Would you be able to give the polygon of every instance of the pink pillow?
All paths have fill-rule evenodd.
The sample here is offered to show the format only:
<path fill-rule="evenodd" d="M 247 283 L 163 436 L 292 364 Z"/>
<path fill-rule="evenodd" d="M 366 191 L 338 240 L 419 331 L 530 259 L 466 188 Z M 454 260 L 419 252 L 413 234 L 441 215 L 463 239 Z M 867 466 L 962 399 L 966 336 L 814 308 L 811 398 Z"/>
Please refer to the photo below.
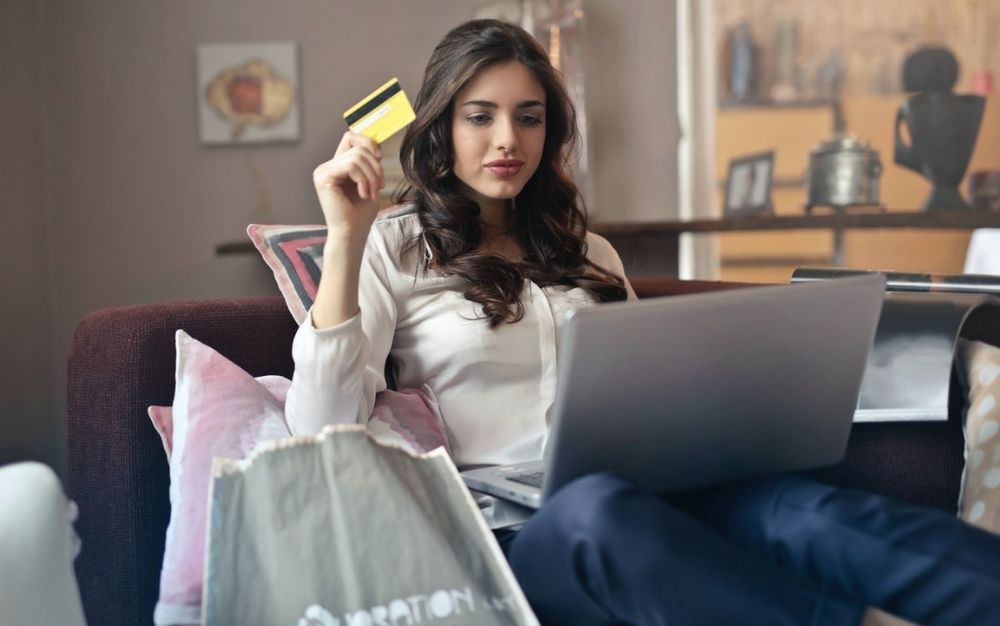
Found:
<path fill-rule="evenodd" d="M 216 457 L 245 458 L 258 443 L 287 436 L 289 432 L 284 419 L 283 402 L 264 385 L 217 352 L 178 329 L 176 336 L 176 388 L 172 410 L 150 408 L 155 426 L 173 428 L 159 431 L 169 453 L 171 517 L 167 530 L 165 550 L 160 582 L 160 597 L 154 613 L 154 622 L 159 625 L 176 624 L 198 624 L 200 620 L 208 494 L 212 461 Z"/>
<path fill-rule="evenodd" d="M 212 461 L 216 457 L 243 459 L 260 443 L 290 435 L 284 417 L 284 404 L 290 381 L 278 376 L 253 377 L 211 348 L 178 330 L 176 334 L 177 365 L 174 403 L 172 407 L 149 406 L 150 418 L 161 438 L 170 463 L 171 520 L 168 527 L 160 584 L 160 596 L 154 614 L 154 621 L 158 626 L 200 624 L 208 498 Z M 373 436 L 381 442 L 398 445 L 417 453 L 443 446 L 450 452 L 445 429 L 432 394 L 422 389 L 397 392 L 388 390 L 378 394 L 368 427 Z"/>
<path fill-rule="evenodd" d="M 374 438 L 382 443 L 398 445 L 415 453 L 424 453 L 443 446 L 450 457 L 452 450 L 433 394 L 423 386 L 421 389 L 404 389 L 400 391 L 386 390 L 376 395 L 373 411 L 367 424 L 368 429 Z"/>
<path fill-rule="evenodd" d="M 160 438 L 169 462 L 172 449 L 173 419 L 173 407 L 151 405 L 148 409 L 148 414 Z M 289 379 L 279 376 L 262 376 L 254 379 L 263 386 L 284 406 L 285 401 L 290 383 Z"/>
<path fill-rule="evenodd" d="M 148 407 L 148 414 L 153 424 L 155 429 L 159 435 L 169 462 L 172 449 L 173 416 L 172 407 L 154 406 Z"/>

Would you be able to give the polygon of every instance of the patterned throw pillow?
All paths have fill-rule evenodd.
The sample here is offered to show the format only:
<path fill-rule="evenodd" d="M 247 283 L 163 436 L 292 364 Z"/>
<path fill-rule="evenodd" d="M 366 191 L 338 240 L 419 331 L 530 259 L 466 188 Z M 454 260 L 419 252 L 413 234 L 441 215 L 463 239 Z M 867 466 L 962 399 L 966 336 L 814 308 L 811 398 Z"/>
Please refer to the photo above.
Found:
<path fill-rule="evenodd" d="M 323 251 L 327 233 L 326 227 L 320 225 L 306 226 L 265 225 L 250 224 L 247 229 L 247 233 L 268 266 L 273 272 L 279 289 L 295 321 L 301 324 L 314 300 L 321 273 Z"/>
<path fill-rule="evenodd" d="M 967 392 L 967 401 L 964 418 L 967 463 L 964 474 L 959 506 L 960 518 L 972 524 L 1000 534 L 1000 348 L 978 341 L 961 340 L 959 352 L 961 377 Z"/>
<path fill-rule="evenodd" d="M 322 270 L 323 254 L 327 233 L 326 227 L 322 225 L 266 225 L 250 224 L 247 229 L 247 233 L 265 262 L 274 274 L 278 287 L 293 317 L 298 324 L 302 323 L 314 301 Z M 382 217 L 411 209 L 408 205 L 394 205 L 379 210 L 377 217 Z"/>

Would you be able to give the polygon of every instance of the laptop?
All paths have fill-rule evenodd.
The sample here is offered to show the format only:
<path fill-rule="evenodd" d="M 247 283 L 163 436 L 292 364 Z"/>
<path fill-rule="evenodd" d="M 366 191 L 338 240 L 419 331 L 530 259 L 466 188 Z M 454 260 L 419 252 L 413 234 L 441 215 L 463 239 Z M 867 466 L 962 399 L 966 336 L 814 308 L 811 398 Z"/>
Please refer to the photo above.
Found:
<path fill-rule="evenodd" d="M 844 457 L 866 363 L 884 300 L 885 279 L 880 274 L 803 284 L 761 287 L 599 305 L 572 311 L 563 325 L 556 392 L 545 459 L 506 466 L 479 468 L 461 473 L 468 487 L 536 509 L 573 478 L 600 471 L 613 471 L 656 493 L 679 492 L 769 473 L 806 470 L 835 464 Z"/>

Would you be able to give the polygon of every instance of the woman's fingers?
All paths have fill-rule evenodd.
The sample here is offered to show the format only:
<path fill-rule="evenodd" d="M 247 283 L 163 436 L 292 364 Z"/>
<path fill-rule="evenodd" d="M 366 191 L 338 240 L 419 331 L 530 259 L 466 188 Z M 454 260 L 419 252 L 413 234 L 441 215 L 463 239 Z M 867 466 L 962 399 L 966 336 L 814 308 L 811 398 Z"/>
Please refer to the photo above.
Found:
<path fill-rule="evenodd" d="M 362 149 L 358 154 L 368 165 L 373 176 L 377 189 L 380 189 L 385 186 L 384 177 L 384 169 L 381 162 L 381 156 L 376 156 L 364 149 Z"/>
<path fill-rule="evenodd" d="M 314 172 L 314 182 L 318 188 L 328 188 L 342 184 L 349 179 L 359 185 L 358 192 L 363 199 L 374 199 L 378 190 L 384 187 L 384 171 L 378 158 L 362 147 L 353 147 L 316 168 Z"/>
<path fill-rule="evenodd" d="M 367 136 L 349 131 L 344 134 L 335 154 L 337 155 L 350 149 L 356 147 L 365 150 L 379 159 L 383 158 L 379 144 Z"/>
<path fill-rule="evenodd" d="M 370 153 L 361 150 L 357 152 L 348 153 L 351 157 L 348 163 L 348 171 L 352 180 L 358 184 L 359 196 L 363 199 L 372 200 L 376 198 L 382 185 L 382 166 Z"/>
<path fill-rule="evenodd" d="M 377 143 L 367 137 L 348 131 L 342 138 L 334 157 L 319 165 L 313 172 L 314 183 L 328 228 L 345 229 L 352 232 L 369 223 L 374 217 L 380 190 L 384 185 L 384 171 L 381 163 L 382 153 Z"/>
<path fill-rule="evenodd" d="M 347 174 L 349 179 L 356 184 L 358 196 L 364 200 L 374 200 L 377 194 L 375 183 L 367 171 L 362 167 L 355 165 L 348 170 Z"/>

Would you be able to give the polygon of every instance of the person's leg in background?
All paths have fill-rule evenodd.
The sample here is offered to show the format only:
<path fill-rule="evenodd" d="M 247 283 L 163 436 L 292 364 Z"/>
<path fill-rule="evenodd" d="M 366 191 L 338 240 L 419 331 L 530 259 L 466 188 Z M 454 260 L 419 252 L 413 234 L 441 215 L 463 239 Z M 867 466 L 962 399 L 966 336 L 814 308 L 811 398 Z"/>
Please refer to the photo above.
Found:
<path fill-rule="evenodd" d="M 1000 537 L 965 523 L 943 512 L 903 504 L 872 494 L 829 486 L 801 477 L 788 476 L 747 481 L 706 493 L 702 498 L 674 501 L 726 537 L 802 576 L 824 581 L 834 590 L 919 624 L 976 626 L 1000 624 Z"/>
<path fill-rule="evenodd" d="M 609 474 L 594 474 L 565 485 L 513 538 L 502 538 L 513 571 L 540 620 L 546 625 L 635 624 L 646 626 L 673 624 L 717 626 L 728 624 L 811 625 L 858 625 L 865 607 L 818 584 L 780 568 L 726 540 L 685 513 L 627 481 Z"/>
<path fill-rule="evenodd" d="M 43 624 L 66 626 L 85 626 L 78 589 L 73 571 L 73 559 L 79 545 L 70 523 L 75 510 L 63 493 L 59 480 L 51 469 L 39 463 L 19 463 L 0 467 L 0 622 L 5 626 L 35 626 Z"/>

